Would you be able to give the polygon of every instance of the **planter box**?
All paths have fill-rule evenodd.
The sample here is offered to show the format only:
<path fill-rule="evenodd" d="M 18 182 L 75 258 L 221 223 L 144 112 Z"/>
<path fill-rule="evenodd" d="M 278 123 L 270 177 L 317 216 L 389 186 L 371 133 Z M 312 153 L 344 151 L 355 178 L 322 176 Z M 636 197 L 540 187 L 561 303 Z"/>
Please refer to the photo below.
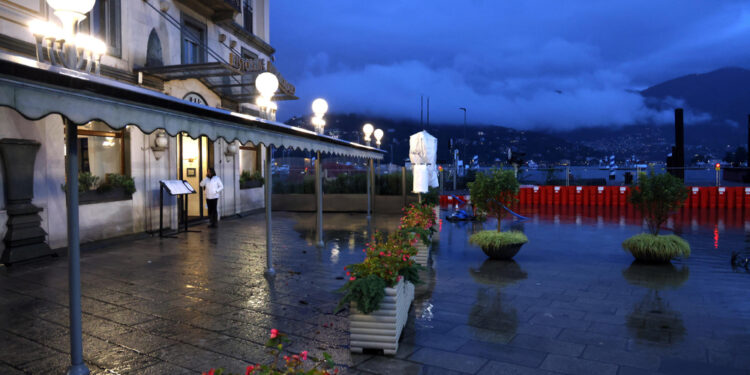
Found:
<path fill-rule="evenodd" d="M 79 205 L 93 204 L 98 203 L 119 201 L 128 200 L 132 200 L 132 195 L 125 192 L 125 190 L 121 188 L 114 188 L 104 192 L 93 190 L 83 192 L 79 192 Z"/>
<path fill-rule="evenodd" d="M 263 181 L 259 180 L 249 180 L 240 183 L 240 189 L 246 189 L 255 188 L 263 186 Z"/>
<path fill-rule="evenodd" d="M 420 239 L 418 239 L 414 246 L 418 251 L 417 255 L 414 258 L 415 262 L 420 265 L 426 267 L 427 265 L 430 253 L 431 245 L 425 245 L 423 241 Z"/>
<path fill-rule="evenodd" d="M 399 283 L 392 288 L 385 288 L 385 296 L 378 309 L 369 314 L 363 314 L 356 308 L 356 304 L 352 303 L 349 317 L 350 325 L 350 348 L 352 352 L 362 353 L 363 349 L 382 349 L 386 355 L 395 355 L 398 349 L 398 344 L 401 333 L 408 319 L 408 313 L 414 297 L 414 285 L 402 279 Z"/>
<path fill-rule="evenodd" d="M 433 225 L 434 232 L 432 235 L 432 240 L 435 241 L 439 241 L 440 233 L 440 225 L 436 223 L 434 227 Z M 433 210 L 434 210 L 435 214 L 436 222 L 440 222 L 440 208 L 439 206 L 435 206 Z"/>

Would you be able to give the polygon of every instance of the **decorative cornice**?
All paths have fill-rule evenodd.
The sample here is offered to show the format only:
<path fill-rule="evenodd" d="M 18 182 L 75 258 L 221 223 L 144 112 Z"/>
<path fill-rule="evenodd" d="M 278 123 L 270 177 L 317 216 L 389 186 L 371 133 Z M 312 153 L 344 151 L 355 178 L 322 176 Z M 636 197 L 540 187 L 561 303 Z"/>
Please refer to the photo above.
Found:
<path fill-rule="evenodd" d="M 260 38 L 244 29 L 243 27 L 232 20 L 220 21 L 216 24 L 226 29 L 241 40 L 251 46 L 270 57 L 275 53 L 275 49 L 269 44 Z"/>

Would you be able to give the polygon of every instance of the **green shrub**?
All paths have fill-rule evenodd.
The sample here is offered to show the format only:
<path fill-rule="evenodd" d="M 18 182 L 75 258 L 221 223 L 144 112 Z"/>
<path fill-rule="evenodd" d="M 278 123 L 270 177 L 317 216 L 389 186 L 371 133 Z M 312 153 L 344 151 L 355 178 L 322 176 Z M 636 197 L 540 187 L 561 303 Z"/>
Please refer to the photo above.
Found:
<path fill-rule="evenodd" d="M 667 220 L 670 214 L 681 207 L 684 203 L 688 196 L 688 190 L 684 185 L 682 180 L 667 173 L 655 174 L 652 168 L 648 174 L 641 172 L 639 175 L 638 182 L 632 186 L 632 190 L 628 199 L 641 213 L 646 220 L 650 233 L 658 236 L 660 228 Z"/>
<path fill-rule="evenodd" d="M 241 185 L 247 182 L 254 181 L 259 181 L 263 183 L 264 179 L 260 171 L 256 170 L 255 172 L 251 172 L 247 170 L 243 170 L 240 176 L 239 181 Z"/>
<path fill-rule="evenodd" d="M 513 170 L 504 170 L 494 169 L 488 173 L 477 173 L 474 181 L 469 183 L 470 194 L 472 203 L 479 210 L 495 215 L 498 219 L 497 228 L 498 233 L 501 229 L 501 220 L 505 216 L 506 212 L 503 206 L 510 206 L 517 202 L 517 197 L 519 190 L 519 184 Z"/>
<path fill-rule="evenodd" d="M 624 250 L 631 253 L 637 260 L 650 263 L 665 263 L 677 257 L 689 257 L 691 252 L 689 244 L 681 238 L 675 235 L 670 235 L 662 236 L 644 233 L 630 237 L 621 244 Z"/>
<path fill-rule="evenodd" d="M 97 190 L 102 192 L 110 190 L 114 188 L 120 188 L 124 190 L 127 194 L 131 195 L 136 192 L 136 189 L 134 181 L 132 177 L 124 175 L 111 173 L 113 174 L 107 174 L 106 177 L 105 182 L 101 184 Z"/>
<path fill-rule="evenodd" d="M 83 192 L 95 189 L 99 182 L 99 177 L 91 174 L 90 172 L 83 172 L 78 174 L 78 179 L 79 187 L 78 185 L 79 192 Z"/>
<path fill-rule="evenodd" d="M 469 241 L 472 244 L 482 247 L 501 247 L 511 245 L 516 245 L 528 243 L 528 237 L 523 233 L 519 231 L 499 232 L 498 231 L 486 230 L 474 234 L 470 236 Z"/>

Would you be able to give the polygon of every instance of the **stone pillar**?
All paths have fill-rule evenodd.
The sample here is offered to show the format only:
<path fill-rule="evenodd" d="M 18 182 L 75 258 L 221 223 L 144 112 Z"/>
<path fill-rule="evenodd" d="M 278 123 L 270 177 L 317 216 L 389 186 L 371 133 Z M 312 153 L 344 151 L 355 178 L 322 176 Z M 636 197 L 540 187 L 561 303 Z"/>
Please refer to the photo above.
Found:
<path fill-rule="evenodd" d="M 5 249 L 0 260 L 6 265 L 25 260 L 55 254 L 46 242 L 46 233 L 41 227 L 41 218 L 38 213 L 43 209 L 32 205 L 35 157 L 41 144 L 32 140 L 5 138 L 0 140 L 0 154 L 3 160 L 3 165 L 5 173 L 4 180 L 6 207 L 8 217 L 7 224 L 7 231 L 4 239 Z"/>

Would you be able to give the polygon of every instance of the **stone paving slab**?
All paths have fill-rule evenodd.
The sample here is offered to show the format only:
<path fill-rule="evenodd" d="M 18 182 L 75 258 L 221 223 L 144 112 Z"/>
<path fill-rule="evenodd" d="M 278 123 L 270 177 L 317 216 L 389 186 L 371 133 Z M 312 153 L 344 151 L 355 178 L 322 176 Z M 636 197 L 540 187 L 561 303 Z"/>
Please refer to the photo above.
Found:
<path fill-rule="evenodd" d="M 397 355 L 390 357 L 378 353 L 352 354 L 348 351 L 348 310 L 337 311 L 337 290 L 343 283 L 343 265 L 360 261 L 368 229 L 364 214 L 326 214 L 325 248 L 315 248 L 312 214 L 275 213 L 273 240 L 277 277 L 269 281 L 263 277 L 265 262 L 265 228 L 263 215 L 221 221 L 220 229 L 184 234 L 176 239 L 140 238 L 109 243 L 82 253 L 84 357 L 93 374 L 196 374 L 221 365 L 240 373 L 248 363 L 269 361 L 264 344 L 272 327 L 288 334 L 293 341 L 286 349 L 290 352 L 308 350 L 315 356 L 328 351 L 345 374 L 515 374 L 520 375 L 587 374 L 750 374 L 750 309 L 731 292 L 703 294 L 699 289 L 655 292 L 630 283 L 624 276 L 634 267 L 615 241 L 601 237 L 595 253 L 561 233 L 579 230 L 575 225 L 528 224 L 525 229 L 532 240 L 512 263 L 489 262 L 479 250 L 465 244 L 471 228 L 460 224 L 444 224 L 440 242 L 433 244 L 432 266 L 423 273 Z M 59 257 L 0 269 L 0 374 L 62 374 L 68 366 L 67 260 Z M 718 278 L 729 289 L 748 285 L 744 275 L 722 274 L 692 264 L 695 285 L 706 285 Z M 375 216 L 369 230 L 388 230 L 398 226 L 398 216 Z M 565 256 L 549 251 L 549 243 L 586 255 Z M 618 226 L 608 237 L 623 230 Z M 702 249 L 695 248 L 699 260 Z"/>

